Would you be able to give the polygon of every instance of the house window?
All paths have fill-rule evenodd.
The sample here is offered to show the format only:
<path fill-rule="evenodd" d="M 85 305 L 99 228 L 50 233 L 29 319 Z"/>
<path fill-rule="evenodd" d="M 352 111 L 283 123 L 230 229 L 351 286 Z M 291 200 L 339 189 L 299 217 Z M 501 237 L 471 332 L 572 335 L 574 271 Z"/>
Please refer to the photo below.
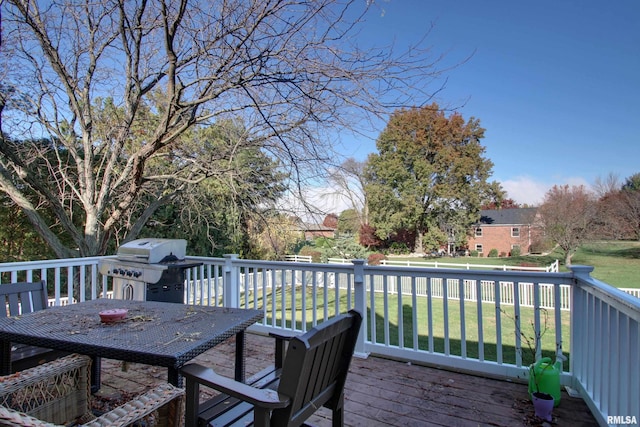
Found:
<path fill-rule="evenodd" d="M 482 253 L 483 251 L 483 245 L 481 244 L 477 244 L 475 245 L 475 249 L 478 253 Z"/>
<path fill-rule="evenodd" d="M 518 227 L 512 227 L 511 232 L 511 236 L 514 237 L 520 237 L 520 228 Z"/>
<path fill-rule="evenodd" d="M 479 227 L 475 229 L 475 237 L 482 237 L 482 228 Z"/>
<path fill-rule="evenodd" d="M 512 245 L 511 246 L 512 251 L 513 249 L 520 250 L 520 245 L 516 244 L 514 244 Z"/>

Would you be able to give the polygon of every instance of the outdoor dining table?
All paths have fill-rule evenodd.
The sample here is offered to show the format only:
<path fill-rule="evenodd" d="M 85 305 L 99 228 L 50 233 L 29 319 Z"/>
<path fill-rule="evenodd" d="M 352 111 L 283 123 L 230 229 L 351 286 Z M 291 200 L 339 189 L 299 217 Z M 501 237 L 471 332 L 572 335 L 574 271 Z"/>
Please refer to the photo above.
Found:
<path fill-rule="evenodd" d="M 214 307 L 161 302 L 106 299 L 96 299 L 65 306 L 57 306 L 16 317 L 0 318 L 0 336 L 1 374 L 6 375 L 10 370 L 10 354 L 12 342 L 49 348 L 88 355 L 97 358 L 107 358 L 168 368 L 168 382 L 181 387 L 182 379 L 180 369 L 187 362 L 236 334 L 235 379 L 244 382 L 244 330 L 264 316 L 261 310 Z M 126 309 L 127 313 L 124 319 L 103 323 L 98 312 L 114 309 Z M 95 383 L 99 384 L 99 370 L 93 373 Z"/>

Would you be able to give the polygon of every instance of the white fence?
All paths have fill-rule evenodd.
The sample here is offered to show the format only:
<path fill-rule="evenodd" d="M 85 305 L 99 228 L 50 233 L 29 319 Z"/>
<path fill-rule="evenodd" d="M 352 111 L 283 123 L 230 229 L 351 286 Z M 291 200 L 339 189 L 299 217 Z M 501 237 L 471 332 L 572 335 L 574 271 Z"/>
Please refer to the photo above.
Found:
<path fill-rule="evenodd" d="M 373 292 L 393 294 L 413 295 L 415 286 L 415 295 L 419 297 L 446 298 L 450 300 L 462 300 L 469 302 L 496 303 L 496 281 L 486 280 L 480 281 L 479 289 L 476 280 L 463 280 L 462 290 L 458 279 L 432 278 L 429 284 L 428 278 L 412 278 L 396 276 L 385 277 L 375 276 L 366 278 L 368 292 L 373 285 Z M 334 289 L 337 283 L 340 290 L 347 290 L 351 283 L 337 278 L 335 273 L 286 270 L 264 270 L 260 272 L 240 273 L 239 278 L 240 291 L 243 295 L 255 288 L 270 290 L 283 284 L 300 286 L 304 283 L 312 283 L 318 288 Z M 521 307 L 534 307 L 534 284 L 518 282 L 518 293 L 514 289 L 516 283 L 499 281 L 499 305 L 514 306 L 516 294 Z M 194 299 L 189 302 L 203 304 L 202 295 L 222 295 L 223 281 L 220 276 L 215 286 L 210 279 L 206 279 L 208 283 L 205 287 L 197 280 L 190 280 L 187 294 Z M 555 292 L 553 284 L 537 284 L 541 308 L 551 309 L 555 308 Z M 558 285 L 560 290 L 560 310 L 567 311 L 571 310 L 571 285 Z M 443 286 L 446 281 L 446 292 Z"/>
<path fill-rule="evenodd" d="M 544 267 L 520 266 L 515 266 L 503 264 L 502 265 L 494 264 L 474 264 L 469 262 L 465 263 L 455 263 L 436 261 L 415 261 L 409 260 L 405 261 L 393 260 L 382 260 L 380 265 L 391 266 L 426 267 L 429 268 L 457 268 L 469 270 L 487 270 L 514 271 L 531 271 L 554 272 L 559 272 L 559 260 L 557 260 L 548 266 Z"/>
<path fill-rule="evenodd" d="M 635 297 L 640 298 L 640 288 L 620 288 L 620 290 Z"/>

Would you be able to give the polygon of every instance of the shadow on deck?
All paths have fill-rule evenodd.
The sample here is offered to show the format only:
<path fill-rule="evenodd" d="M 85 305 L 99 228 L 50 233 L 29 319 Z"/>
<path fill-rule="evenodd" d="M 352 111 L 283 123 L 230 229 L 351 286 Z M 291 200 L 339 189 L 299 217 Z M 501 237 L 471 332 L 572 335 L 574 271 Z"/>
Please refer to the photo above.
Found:
<path fill-rule="evenodd" d="M 354 358 L 345 389 L 345 425 L 350 426 L 515 426 L 535 426 L 544 424 L 534 417 L 532 405 L 528 399 L 526 385 L 463 374 L 374 357 L 366 359 Z M 102 388 L 98 393 L 103 396 L 118 399 L 119 390 L 136 393 L 141 392 L 156 383 L 166 381 L 166 369 L 137 364 L 127 364 L 125 372 L 121 361 L 103 360 Z M 554 409 L 554 421 L 548 425 L 585 427 L 598 425 L 581 399 L 573 398 L 564 392 L 559 407 Z M 247 333 L 247 377 L 257 372 L 271 363 L 273 359 L 273 342 L 271 338 Z M 196 361 L 204 365 L 211 366 L 220 374 L 233 377 L 233 359 L 235 344 L 232 339 L 197 357 Z M 308 422 L 313 425 L 330 427 L 330 412 L 323 408 Z"/>

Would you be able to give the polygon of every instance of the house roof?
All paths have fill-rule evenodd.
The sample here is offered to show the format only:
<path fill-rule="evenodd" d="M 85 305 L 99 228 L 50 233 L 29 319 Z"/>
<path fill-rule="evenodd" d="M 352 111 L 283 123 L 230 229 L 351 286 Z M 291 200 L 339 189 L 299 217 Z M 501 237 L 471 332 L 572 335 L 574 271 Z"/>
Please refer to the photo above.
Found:
<path fill-rule="evenodd" d="M 326 225 L 319 224 L 315 224 L 303 223 L 302 226 L 302 230 L 305 231 L 335 231 L 335 228 L 324 226 Z"/>
<path fill-rule="evenodd" d="M 537 212 L 537 208 L 517 208 L 513 209 L 485 210 L 480 211 L 481 216 L 479 222 L 482 225 L 512 225 L 531 224 Z"/>

